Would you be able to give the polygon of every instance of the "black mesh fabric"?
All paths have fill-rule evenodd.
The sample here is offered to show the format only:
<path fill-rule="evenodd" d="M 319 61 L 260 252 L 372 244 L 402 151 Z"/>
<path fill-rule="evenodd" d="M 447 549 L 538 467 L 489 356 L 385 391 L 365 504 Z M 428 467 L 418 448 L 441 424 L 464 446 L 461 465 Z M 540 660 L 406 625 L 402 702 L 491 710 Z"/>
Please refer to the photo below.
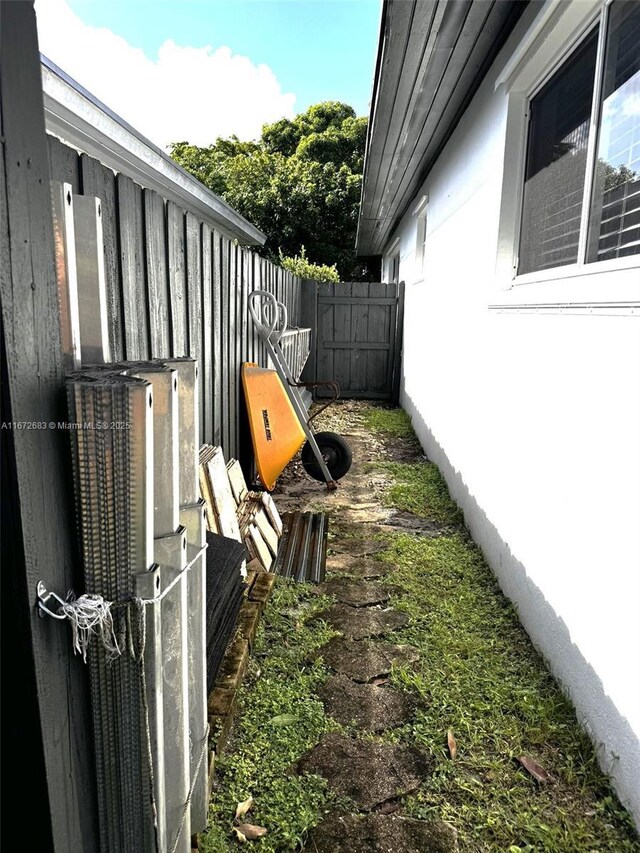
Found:
<path fill-rule="evenodd" d="M 247 556 L 244 545 L 237 541 L 207 531 L 206 572 L 206 624 L 207 690 L 211 691 L 221 662 L 234 629 L 243 598 L 244 585 L 240 572 L 241 563 Z"/>

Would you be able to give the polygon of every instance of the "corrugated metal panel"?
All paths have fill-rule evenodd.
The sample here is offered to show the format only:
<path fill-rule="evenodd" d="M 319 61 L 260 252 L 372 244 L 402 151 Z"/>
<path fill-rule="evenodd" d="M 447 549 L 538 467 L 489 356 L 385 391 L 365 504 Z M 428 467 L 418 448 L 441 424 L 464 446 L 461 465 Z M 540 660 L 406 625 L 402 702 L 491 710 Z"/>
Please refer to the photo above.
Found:
<path fill-rule="evenodd" d="M 316 513 L 295 511 L 282 514 L 282 520 L 284 529 L 273 571 L 281 576 L 291 578 L 298 582 L 322 583 L 325 576 L 328 524 L 328 519 L 324 513 Z"/>

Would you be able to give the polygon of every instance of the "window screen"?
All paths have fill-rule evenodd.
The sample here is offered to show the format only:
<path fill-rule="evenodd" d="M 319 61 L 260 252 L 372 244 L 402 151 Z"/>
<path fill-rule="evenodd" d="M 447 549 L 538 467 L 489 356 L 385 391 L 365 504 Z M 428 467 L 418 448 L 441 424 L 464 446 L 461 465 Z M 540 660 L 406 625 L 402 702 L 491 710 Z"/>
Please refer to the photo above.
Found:
<path fill-rule="evenodd" d="M 596 29 L 578 48 L 530 103 L 529 127 L 518 270 L 519 274 L 571 264 L 577 262 L 581 215 L 587 160 L 587 148 L 594 84 L 598 33 Z"/>
<path fill-rule="evenodd" d="M 640 253 L 640 3 L 614 2 L 610 8 L 606 45 L 603 83 L 598 134 L 598 150 L 589 228 L 587 262 L 611 259 Z"/>

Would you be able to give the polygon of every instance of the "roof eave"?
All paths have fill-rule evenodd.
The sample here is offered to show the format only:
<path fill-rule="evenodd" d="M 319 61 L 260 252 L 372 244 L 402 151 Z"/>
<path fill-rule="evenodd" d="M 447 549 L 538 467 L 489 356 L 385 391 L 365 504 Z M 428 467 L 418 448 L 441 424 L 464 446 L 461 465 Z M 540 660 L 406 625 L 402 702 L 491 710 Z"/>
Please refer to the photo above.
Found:
<path fill-rule="evenodd" d="M 47 58 L 41 55 L 46 130 L 98 160 L 105 165 L 128 176 L 144 187 L 155 190 L 164 197 L 197 214 L 222 233 L 246 245 L 264 245 L 267 237 L 261 231 L 174 161 L 169 156 L 101 102 Z"/>

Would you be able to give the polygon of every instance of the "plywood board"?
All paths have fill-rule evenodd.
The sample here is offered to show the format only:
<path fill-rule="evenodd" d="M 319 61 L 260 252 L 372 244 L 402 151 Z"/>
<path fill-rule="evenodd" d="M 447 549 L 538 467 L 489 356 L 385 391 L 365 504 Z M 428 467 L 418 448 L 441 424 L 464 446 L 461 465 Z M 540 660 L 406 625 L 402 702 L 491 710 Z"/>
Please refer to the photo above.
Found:
<path fill-rule="evenodd" d="M 246 483 L 242 469 L 238 460 L 232 459 L 227 465 L 227 470 L 232 492 L 235 498 L 236 504 L 240 505 L 247 495 L 248 491 Z"/>
<path fill-rule="evenodd" d="M 254 514 L 254 522 L 256 526 L 260 531 L 272 554 L 275 557 L 277 553 L 278 545 L 278 537 L 276 531 L 272 528 L 264 510 L 261 508 Z"/>

